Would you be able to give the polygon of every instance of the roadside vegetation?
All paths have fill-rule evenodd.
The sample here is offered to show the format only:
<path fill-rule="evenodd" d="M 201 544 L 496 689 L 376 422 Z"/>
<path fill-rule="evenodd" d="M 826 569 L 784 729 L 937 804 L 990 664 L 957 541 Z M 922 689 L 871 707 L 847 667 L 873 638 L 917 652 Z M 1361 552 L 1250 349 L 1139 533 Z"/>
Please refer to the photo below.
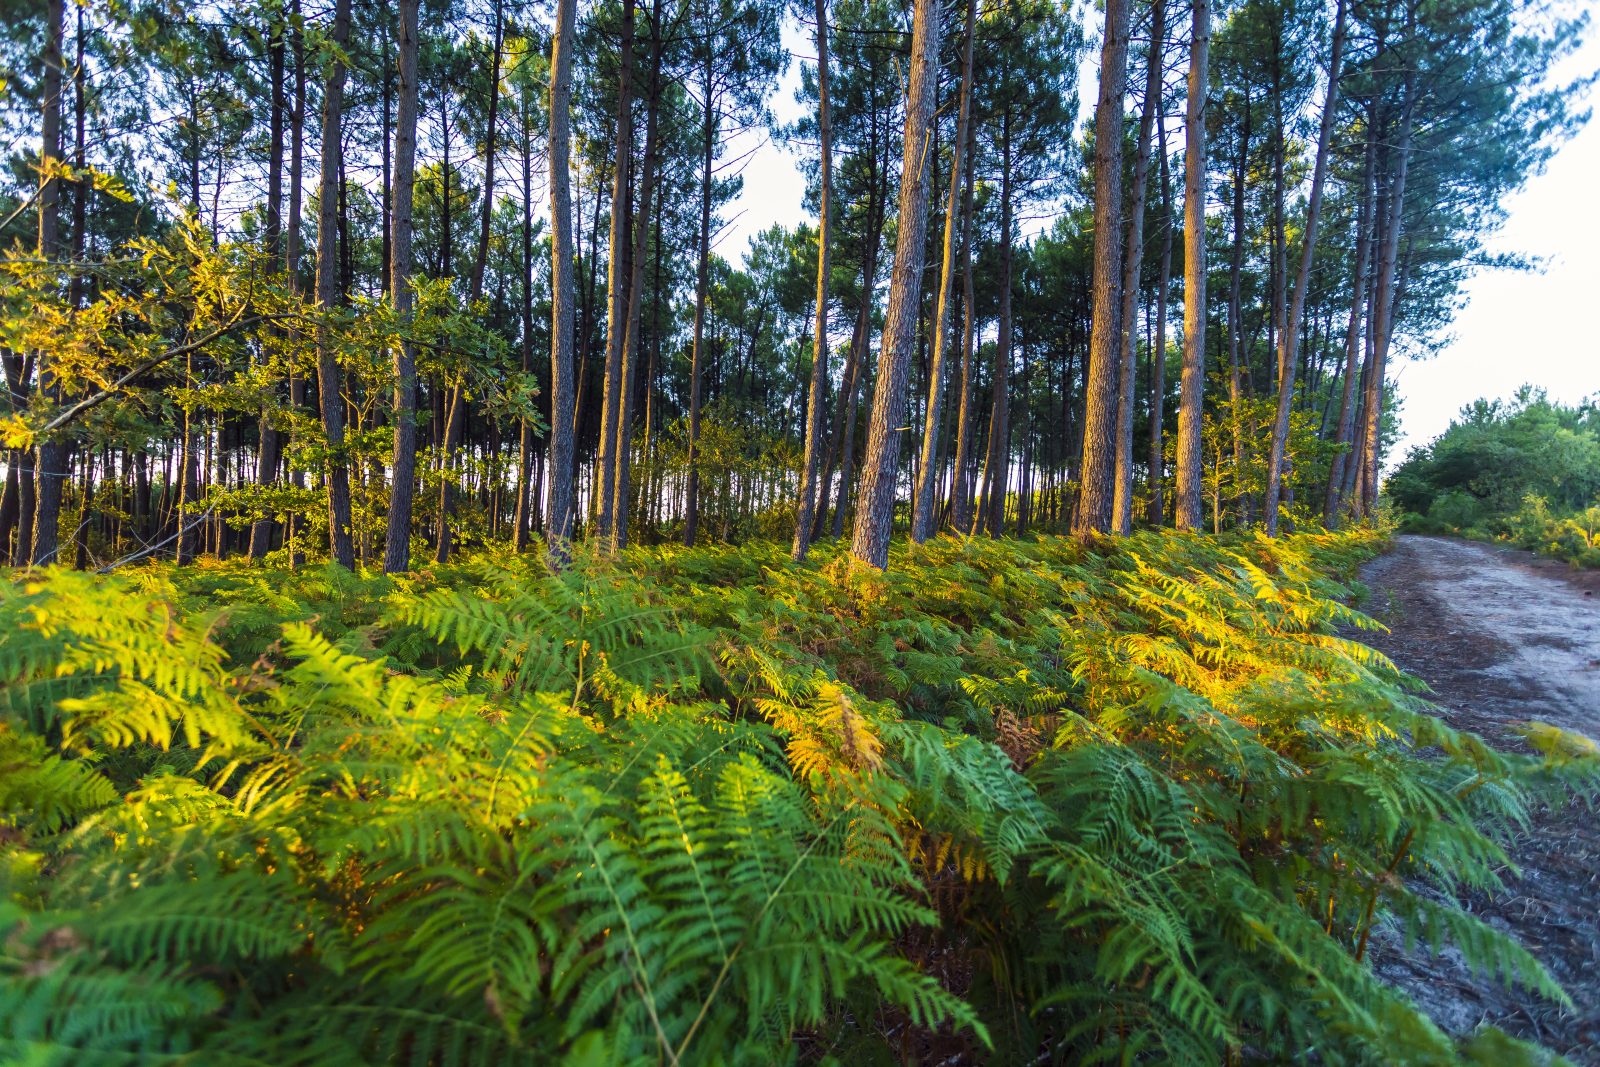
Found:
<path fill-rule="evenodd" d="M 1386 490 L 1406 531 L 1509 543 L 1585 567 L 1600 567 L 1600 410 L 1592 400 L 1571 407 L 1550 401 L 1544 392 L 1525 386 L 1509 401 L 1477 400 L 1435 441 L 1412 452 L 1388 480 Z"/>

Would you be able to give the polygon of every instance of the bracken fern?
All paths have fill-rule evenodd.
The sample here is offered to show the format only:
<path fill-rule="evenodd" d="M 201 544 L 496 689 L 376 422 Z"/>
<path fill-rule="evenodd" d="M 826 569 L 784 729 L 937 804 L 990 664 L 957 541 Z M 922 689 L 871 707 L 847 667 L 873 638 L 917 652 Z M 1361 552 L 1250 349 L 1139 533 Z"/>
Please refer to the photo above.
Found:
<path fill-rule="evenodd" d="M 1506 755 L 1446 726 L 1391 662 L 1336 631 L 1376 625 L 1345 605 L 1348 580 L 1379 534 L 1224 540 L 1152 532 L 1113 543 L 942 540 L 897 550 L 888 574 L 861 573 L 825 550 L 797 569 L 777 547 L 632 549 L 618 565 L 585 556 L 557 575 L 533 559 L 485 555 L 407 579 L 221 565 L 100 579 L 51 571 L 0 588 L 0 1058 L 27 1063 L 735 1064 L 888 1059 L 1221 1063 L 1253 1058 L 1351 1063 L 1539 1062 L 1537 1051 L 1497 1034 L 1446 1036 L 1365 966 L 1366 944 L 1381 923 L 1561 1003 L 1564 995 L 1530 954 L 1453 903 L 1461 889 L 1493 889 L 1507 861 L 1500 843 L 1537 801 L 1596 786 L 1594 749 L 1549 727 L 1529 727 L 1540 757 Z"/>

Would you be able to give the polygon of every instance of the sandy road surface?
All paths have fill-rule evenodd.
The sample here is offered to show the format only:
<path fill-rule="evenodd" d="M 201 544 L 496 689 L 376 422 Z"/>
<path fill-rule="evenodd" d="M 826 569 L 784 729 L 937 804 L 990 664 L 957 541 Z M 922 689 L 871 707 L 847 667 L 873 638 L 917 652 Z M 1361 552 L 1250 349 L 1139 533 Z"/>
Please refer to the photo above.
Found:
<path fill-rule="evenodd" d="M 1388 624 L 1393 632 L 1360 636 L 1431 685 L 1448 721 L 1505 748 L 1523 747 L 1514 724 L 1536 718 L 1600 741 L 1600 574 L 1577 574 L 1524 554 L 1456 540 L 1410 536 L 1400 538 L 1394 550 L 1366 566 L 1362 576 L 1374 594 L 1365 609 Z M 1493 924 L 1514 934 L 1540 958 L 1576 1001 L 1576 1011 L 1565 1010 L 1471 973 L 1456 956 L 1404 956 L 1392 945 L 1375 955 L 1375 966 L 1389 979 L 1405 987 L 1447 1031 L 1467 1032 L 1483 1021 L 1541 1042 L 1578 1063 L 1600 1065 L 1600 811 L 1571 806 L 1558 812 L 1541 812 L 1532 828 L 1514 842 L 1511 852 L 1521 874 L 1506 872 L 1507 891 L 1494 898 L 1472 897 L 1469 907 Z"/>

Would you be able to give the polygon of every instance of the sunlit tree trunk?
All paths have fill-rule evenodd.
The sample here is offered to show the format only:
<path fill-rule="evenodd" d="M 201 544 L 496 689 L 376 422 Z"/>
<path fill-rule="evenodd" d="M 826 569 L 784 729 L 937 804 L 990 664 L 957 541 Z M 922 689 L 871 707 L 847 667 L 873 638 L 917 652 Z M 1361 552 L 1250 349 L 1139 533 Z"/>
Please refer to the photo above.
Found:
<path fill-rule="evenodd" d="M 831 121 L 829 106 L 829 56 L 826 0 L 816 0 L 815 11 L 818 58 L 818 123 L 820 147 L 820 175 L 817 276 L 815 294 L 812 367 L 807 400 L 803 465 L 792 556 L 798 563 L 805 560 L 809 547 L 819 491 L 819 473 L 824 400 L 828 376 L 829 349 L 827 337 L 831 226 L 832 166 Z M 700 317 L 703 311 L 706 263 L 705 246 L 709 216 L 709 187 L 702 208 L 702 252 L 696 326 L 696 376 L 698 372 Z M 710 117 L 708 105 L 706 153 L 707 183 L 710 164 Z M 685 543 L 693 544 L 693 533 L 686 526 Z M 697 400 L 698 379 L 691 388 Z M 691 462 L 691 487 L 695 477 Z"/>
<path fill-rule="evenodd" d="M 267 197 L 265 217 L 265 252 L 275 262 L 282 253 L 282 206 L 285 135 L 285 61 L 284 16 L 279 10 L 270 15 L 268 55 L 269 128 Z M 264 410 L 258 421 L 259 441 L 255 479 L 258 487 L 276 483 L 282 448 L 281 434 L 271 423 L 270 413 Z M 251 559 L 260 560 L 271 548 L 277 523 L 271 518 L 264 517 L 252 522 L 248 552 Z"/>
<path fill-rule="evenodd" d="M 37 199 L 38 221 L 37 249 L 40 260 L 48 261 L 59 252 L 59 193 L 62 179 L 52 171 L 60 162 L 64 16 L 64 0 L 48 0 L 46 7 L 46 42 L 43 58 L 43 84 L 41 88 L 41 184 Z M 30 563 L 37 565 L 54 562 L 58 546 L 60 510 L 66 476 L 66 445 L 59 435 L 51 434 L 40 440 L 35 450 L 35 497 Z M 62 389 L 54 374 L 52 353 L 40 351 L 37 356 L 40 391 L 51 403 L 59 403 Z"/>
<path fill-rule="evenodd" d="M 1123 98 L 1131 7 L 1129 0 L 1107 0 L 1095 122 L 1094 280 L 1091 344 L 1086 390 L 1085 432 L 1081 470 L 1080 501 L 1073 532 L 1080 534 L 1110 531 L 1112 521 L 1118 384 L 1121 265 Z"/>
<path fill-rule="evenodd" d="M 1167 155 L 1165 122 L 1158 125 L 1158 146 L 1164 222 L 1157 294 L 1155 335 L 1151 354 L 1149 440 L 1149 495 L 1147 518 L 1151 525 L 1158 526 L 1164 522 L 1164 417 L 1166 366 L 1166 332 L 1170 291 L 1174 223 L 1173 214 L 1173 200 Z"/>
<path fill-rule="evenodd" d="M 851 550 L 854 559 L 880 569 L 886 566 L 893 516 L 900 441 L 906 414 L 906 390 L 920 300 L 929 193 L 928 158 L 936 93 L 941 9 L 937 0 L 917 0 L 914 15 L 903 150 L 903 162 L 897 219 L 898 232 L 888 308 L 873 399 Z"/>
<path fill-rule="evenodd" d="M 966 167 L 962 208 L 962 244 L 961 249 L 963 288 L 962 305 L 962 342 L 960 389 L 958 409 L 957 443 L 952 472 L 950 516 L 953 530 L 964 535 L 970 528 L 970 511 L 973 487 L 971 475 L 974 413 L 974 391 L 973 364 L 976 328 L 974 310 L 975 288 L 971 255 L 974 196 L 973 165 Z M 975 148 L 976 124 L 969 122 L 967 152 L 970 160 Z"/>
<path fill-rule="evenodd" d="M 1206 304 L 1205 229 L 1206 168 L 1204 125 L 1208 79 L 1208 57 L 1211 28 L 1210 0 L 1194 0 L 1185 137 L 1185 280 L 1184 347 L 1178 418 L 1175 518 L 1178 529 L 1200 530 L 1202 522 L 1202 406 L 1204 383 Z"/>
<path fill-rule="evenodd" d="M 1358 516 L 1367 517 L 1376 506 L 1381 443 L 1382 410 L 1387 357 L 1397 305 L 1396 292 L 1398 251 L 1404 213 L 1405 191 L 1409 163 L 1415 93 L 1415 72 L 1409 72 L 1406 78 L 1399 129 L 1395 142 L 1392 185 L 1387 194 L 1389 216 L 1385 225 L 1384 240 L 1379 253 L 1374 300 L 1373 332 L 1375 343 L 1373 365 L 1366 384 L 1363 464 Z"/>
<path fill-rule="evenodd" d="M 961 220 L 960 206 L 970 110 L 976 13 L 976 0 L 967 0 L 960 98 L 944 224 L 939 285 L 933 331 L 932 354 L 928 371 L 928 402 L 920 460 L 913 502 L 911 537 L 915 543 L 925 542 L 935 529 L 935 489 L 943 472 L 940 457 L 940 420 L 946 374 L 945 367 L 949 336 L 950 307 L 954 277 L 957 228 Z"/>
<path fill-rule="evenodd" d="M 628 206 L 633 145 L 632 99 L 635 0 L 624 0 L 621 20 L 615 148 L 609 243 L 607 332 L 601 410 L 601 426 L 594 487 L 596 525 L 601 536 L 609 537 L 612 531 L 616 462 L 614 453 L 623 387 L 623 347 L 628 309 L 627 291 L 629 244 Z"/>
<path fill-rule="evenodd" d="M 418 106 L 418 0 L 399 0 L 397 60 L 399 78 L 395 136 L 391 221 L 389 294 L 402 330 L 408 330 L 413 300 L 410 278 L 413 268 L 413 218 L 417 112 Z M 393 446 L 393 476 L 387 521 L 384 573 L 399 573 L 408 567 L 416 462 L 416 351 L 408 336 L 402 336 L 394 351 Z"/>
<path fill-rule="evenodd" d="M 644 296 L 643 279 L 655 182 L 660 152 L 657 140 L 660 106 L 660 80 L 663 48 L 661 36 L 662 1 L 655 0 L 651 18 L 651 43 L 652 65 L 646 104 L 647 122 L 639 200 L 633 223 L 626 324 L 622 350 L 622 384 L 615 427 L 616 437 L 613 453 L 616 469 L 613 479 L 611 542 L 614 549 L 626 546 L 631 499 L 630 482 L 634 400 L 638 375 L 637 363 L 641 349 L 639 334 Z"/>
<path fill-rule="evenodd" d="M 1338 519 L 1347 470 L 1356 462 L 1353 452 L 1354 419 L 1361 352 L 1363 309 L 1366 305 L 1370 262 L 1373 254 L 1373 236 L 1375 135 L 1369 110 L 1365 144 L 1362 191 L 1358 212 L 1350 309 L 1346 331 L 1344 368 L 1340 403 L 1334 443 L 1343 448 L 1333 457 L 1324 499 L 1323 524 L 1331 528 Z"/>
<path fill-rule="evenodd" d="M 1264 521 L 1266 535 L 1275 536 L 1278 529 L 1278 514 L 1284 461 L 1295 382 L 1301 326 L 1313 261 L 1328 155 L 1338 98 L 1338 84 L 1343 54 L 1346 10 L 1344 0 L 1339 0 L 1332 37 L 1328 88 L 1322 116 L 1307 213 L 1302 252 L 1285 326 L 1279 338 L 1279 391 L 1268 464 Z"/>
<path fill-rule="evenodd" d="M 1137 312 L 1144 243 L 1144 218 L 1153 125 L 1162 114 L 1162 59 L 1165 31 L 1165 0 L 1156 0 L 1152 6 L 1152 25 L 1145 91 L 1132 177 L 1131 198 L 1127 216 L 1119 333 L 1120 360 L 1117 389 L 1115 475 L 1112 528 L 1121 535 L 1131 534 L 1133 485 L 1133 428 L 1136 393 Z"/>
<path fill-rule="evenodd" d="M 551 415 L 546 481 L 547 489 L 546 536 L 552 555 L 558 562 L 564 560 L 572 531 L 573 459 L 575 444 L 575 413 L 573 352 L 574 330 L 574 258 L 570 180 L 570 119 L 572 88 L 572 64 L 576 0 L 557 0 L 556 25 L 552 41 L 550 96 L 549 170 L 552 244 Z"/>
<path fill-rule="evenodd" d="M 319 400 L 323 430 L 329 455 L 328 500 L 331 554 L 336 563 L 353 570 L 355 562 L 351 528 L 351 503 L 347 460 L 344 454 L 344 404 L 330 316 L 338 297 L 337 228 L 338 175 L 340 166 L 343 95 L 346 71 L 343 61 L 336 57 L 330 64 L 324 96 L 317 255 L 317 292 L 319 311 L 316 340 Z M 341 56 L 349 38 L 351 0 L 337 0 L 330 39 Z"/>

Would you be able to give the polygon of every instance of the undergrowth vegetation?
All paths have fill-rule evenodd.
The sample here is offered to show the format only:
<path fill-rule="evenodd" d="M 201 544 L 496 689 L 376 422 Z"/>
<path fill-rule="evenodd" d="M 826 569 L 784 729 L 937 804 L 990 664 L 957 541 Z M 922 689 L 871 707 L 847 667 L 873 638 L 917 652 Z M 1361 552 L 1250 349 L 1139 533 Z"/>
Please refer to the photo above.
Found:
<path fill-rule="evenodd" d="M 899 554 L 888 573 L 851 571 L 842 555 L 792 567 L 781 547 L 634 550 L 616 565 L 582 557 L 558 576 L 529 556 L 482 557 L 401 579 L 220 564 L 149 568 L 100 579 L 62 570 L 16 576 L 0 597 L 0 1059 L 31 1064 L 637 1064 L 1158 1062 L 1507 1063 L 1542 1055 L 1495 1032 L 1450 1039 L 1364 965 L 1373 926 L 1385 922 L 1559 1002 L 1565 996 L 1527 952 L 1449 901 L 1465 887 L 1493 887 L 1508 861 L 1500 843 L 1536 800 L 1595 785 L 1594 761 L 1553 729 L 1530 730 L 1541 757 L 1502 754 L 1438 721 L 1411 679 L 1337 630 L 1375 625 L 1342 603 L 1378 532 L 1231 540 L 1152 532 L 1113 542 L 939 540 Z"/>

